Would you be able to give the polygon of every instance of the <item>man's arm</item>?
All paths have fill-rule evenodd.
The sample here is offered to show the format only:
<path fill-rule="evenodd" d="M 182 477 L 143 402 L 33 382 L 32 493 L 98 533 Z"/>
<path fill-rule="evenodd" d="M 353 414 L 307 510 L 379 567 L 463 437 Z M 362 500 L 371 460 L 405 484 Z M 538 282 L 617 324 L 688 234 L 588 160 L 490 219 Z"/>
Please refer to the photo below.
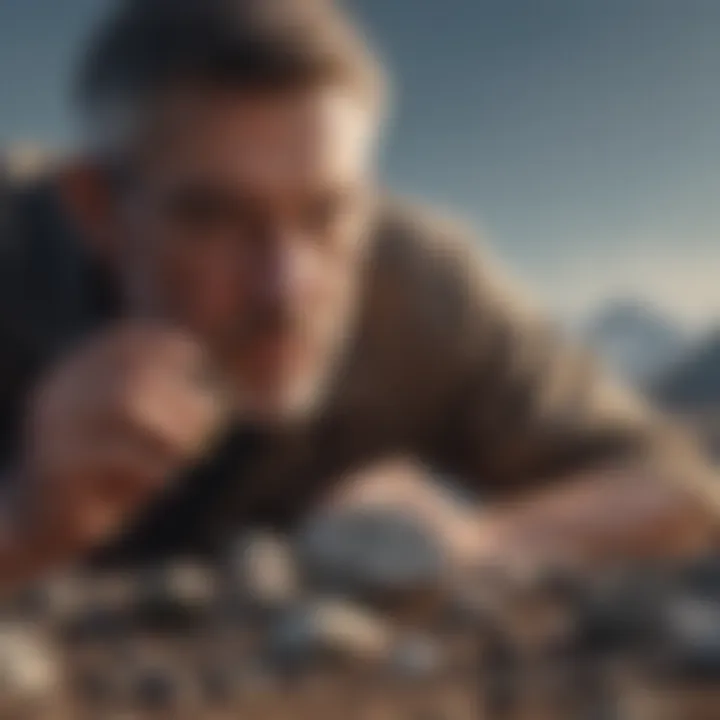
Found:
<path fill-rule="evenodd" d="M 204 455 L 226 425 L 228 407 L 221 390 L 204 380 L 207 358 L 203 347 L 182 331 L 153 324 L 132 323 L 113 327 L 84 341 L 40 378 L 25 402 L 20 448 L 0 495 L 0 592 L 61 564 L 82 560 L 117 536 L 174 478 Z"/>
<path fill-rule="evenodd" d="M 478 555 L 525 559 L 546 557 L 571 562 L 597 562 L 694 552 L 715 542 L 720 514 L 720 491 L 713 471 L 689 439 L 641 400 L 609 379 L 584 352 L 571 346 L 468 241 L 453 235 L 436 255 L 445 280 L 437 285 L 447 296 L 438 300 L 451 309 L 442 346 L 448 379 L 443 401 L 436 410 L 431 460 L 492 502 L 475 537 Z"/>
<path fill-rule="evenodd" d="M 56 568 L 63 563 L 73 559 L 73 553 L 62 542 L 63 536 L 55 534 L 50 526 L 32 522 L 21 494 L 26 487 L 26 479 L 22 477 L 19 470 L 13 468 L 5 471 L 2 475 L 2 484 L 0 488 L 0 594 L 9 589 L 17 587 L 41 574 L 49 568 Z"/>

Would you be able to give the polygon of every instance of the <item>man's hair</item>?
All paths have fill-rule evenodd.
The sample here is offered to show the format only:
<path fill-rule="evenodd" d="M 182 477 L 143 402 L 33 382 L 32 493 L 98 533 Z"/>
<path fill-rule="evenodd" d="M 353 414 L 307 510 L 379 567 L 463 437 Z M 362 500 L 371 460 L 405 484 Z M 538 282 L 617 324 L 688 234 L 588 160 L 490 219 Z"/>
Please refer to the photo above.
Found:
<path fill-rule="evenodd" d="M 176 86 L 194 82 L 243 90 L 271 91 L 334 83 L 352 87 L 366 102 L 376 104 L 384 93 L 384 77 L 373 53 L 352 20 L 331 0 L 125 0 L 98 30 L 83 59 L 77 89 L 81 110 L 92 123 L 112 115 L 126 115 L 146 100 L 155 98 Z"/>

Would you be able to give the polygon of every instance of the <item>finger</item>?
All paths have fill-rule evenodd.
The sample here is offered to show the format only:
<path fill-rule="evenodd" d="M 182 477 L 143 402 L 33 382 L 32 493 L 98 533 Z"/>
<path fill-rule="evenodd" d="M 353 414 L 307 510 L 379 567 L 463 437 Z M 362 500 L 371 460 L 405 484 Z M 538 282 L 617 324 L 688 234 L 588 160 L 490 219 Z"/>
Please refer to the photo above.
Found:
<path fill-rule="evenodd" d="M 178 459 L 196 457 L 210 446 L 224 424 L 226 417 L 225 407 L 219 404 L 213 394 L 199 390 L 177 375 L 155 372 L 146 376 L 129 397 L 123 401 L 125 421 L 149 438 L 165 447 L 167 452 L 174 453 Z"/>

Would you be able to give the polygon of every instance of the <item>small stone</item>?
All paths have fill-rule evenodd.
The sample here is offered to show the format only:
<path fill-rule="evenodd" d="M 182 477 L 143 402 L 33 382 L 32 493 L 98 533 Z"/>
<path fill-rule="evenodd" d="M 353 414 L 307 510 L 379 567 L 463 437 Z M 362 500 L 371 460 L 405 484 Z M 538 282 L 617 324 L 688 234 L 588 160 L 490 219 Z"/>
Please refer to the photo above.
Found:
<path fill-rule="evenodd" d="M 87 600 L 87 585 L 81 578 L 72 576 L 62 575 L 41 582 L 24 589 L 11 598 L 8 611 L 12 616 L 39 621 L 56 622 L 62 622 L 82 610 Z"/>
<path fill-rule="evenodd" d="M 130 693 L 133 705 L 145 710 L 154 711 L 169 710 L 180 706 L 185 698 L 185 694 L 188 688 L 184 686 L 184 679 L 174 672 L 171 668 L 159 666 L 148 666 L 138 670 L 132 681 Z"/>
<path fill-rule="evenodd" d="M 240 539 L 234 546 L 231 554 L 230 563 L 235 595 L 244 603 L 252 608 L 262 610 L 275 610 L 286 606 L 294 601 L 300 593 L 296 564 L 289 543 L 274 533 L 256 531 L 249 533 Z"/>
<path fill-rule="evenodd" d="M 250 665 L 245 658 L 233 661 L 205 663 L 199 669 L 200 683 L 204 700 L 208 705 L 216 707 L 230 706 L 241 697 L 256 694 L 270 694 L 277 689 L 274 674 L 271 668 L 262 666 L 257 660 Z"/>
<path fill-rule="evenodd" d="M 402 678 L 415 680 L 432 677 L 441 671 L 443 659 L 441 649 L 431 638 L 420 635 L 414 635 L 402 639 L 393 650 L 390 661 L 390 669 L 393 674 Z"/>
<path fill-rule="evenodd" d="M 666 666 L 672 675 L 679 678 L 717 683 L 720 679 L 720 604 L 712 601 L 701 601 L 694 598 L 675 599 L 666 612 L 663 630 Z"/>
<path fill-rule="evenodd" d="M 720 556 L 713 555 L 702 559 L 690 564 L 684 568 L 677 579 L 679 584 L 689 592 L 708 597 L 720 597 Z"/>
<path fill-rule="evenodd" d="M 329 660 L 366 661 L 377 661 L 388 655 L 391 649 L 392 633 L 383 621 L 355 606 L 341 602 L 319 601 L 293 608 L 280 618 L 277 624 L 270 632 L 269 644 L 271 657 L 275 665 L 283 669 L 304 669 Z"/>
<path fill-rule="evenodd" d="M 161 629 L 181 630 L 195 625 L 207 617 L 217 604 L 218 596 L 217 576 L 208 568 L 191 564 L 174 564 L 145 571 L 141 577 L 136 610 L 137 618 L 143 626 Z"/>
<path fill-rule="evenodd" d="M 121 694 L 121 690 L 114 674 L 106 668 L 101 667 L 85 668 L 76 679 L 75 687 L 82 703 L 94 706 L 105 706 L 119 701 Z"/>
<path fill-rule="evenodd" d="M 426 592 L 428 588 L 442 586 L 446 565 L 444 555 L 432 533 L 416 520 L 395 510 L 375 509 L 365 509 L 330 514 L 314 519 L 301 529 L 297 539 L 301 566 L 316 591 L 366 599 L 390 595 Z"/>
<path fill-rule="evenodd" d="M 126 619 L 121 615 L 101 606 L 91 606 L 78 615 L 67 622 L 63 627 L 63 637 L 67 642 L 76 643 L 104 643 L 113 642 L 122 638 L 127 631 Z"/>
<path fill-rule="evenodd" d="M 21 626 L 5 624 L 0 627 L 0 694 L 5 697 L 12 697 L 24 701 L 46 700 L 60 685 L 60 667 L 57 661 L 53 647 L 39 634 Z"/>
<path fill-rule="evenodd" d="M 214 706 L 229 704 L 235 697 L 238 691 L 238 685 L 233 668 L 219 664 L 202 666 L 200 673 L 200 679 L 204 697 L 209 704 Z"/>

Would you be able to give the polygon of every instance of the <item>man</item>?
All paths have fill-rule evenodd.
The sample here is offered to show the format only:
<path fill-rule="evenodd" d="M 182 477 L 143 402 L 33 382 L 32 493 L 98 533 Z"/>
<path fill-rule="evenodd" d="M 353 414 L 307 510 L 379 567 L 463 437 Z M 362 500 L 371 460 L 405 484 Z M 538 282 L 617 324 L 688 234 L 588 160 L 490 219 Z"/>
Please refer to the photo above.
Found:
<path fill-rule="evenodd" d="M 710 472 L 683 439 L 634 399 L 617 390 L 510 290 L 464 232 L 379 192 L 375 161 L 383 98 L 379 70 L 352 24 L 328 0 L 200 0 L 128 2 L 99 31 L 85 61 L 79 88 L 87 141 L 82 161 L 12 198 L 3 238 L 0 315 L 5 476 L 0 544 L 0 578 L 5 586 L 69 561 L 98 555 L 98 562 L 143 561 L 175 554 L 215 552 L 245 523 L 290 524 L 317 503 L 377 502 L 404 506 L 437 526 L 462 561 L 500 563 L 549 557 L 597 561 L 652 553 L 673 554 L 699 550 L 714 540 L 718 507 Z M 419 482 L 425 472 L 442 472 L 481 496 L 496 510 L 455 514 Z M 58 228 L 58 197 L 69 210 L 67 227 Z"/>

